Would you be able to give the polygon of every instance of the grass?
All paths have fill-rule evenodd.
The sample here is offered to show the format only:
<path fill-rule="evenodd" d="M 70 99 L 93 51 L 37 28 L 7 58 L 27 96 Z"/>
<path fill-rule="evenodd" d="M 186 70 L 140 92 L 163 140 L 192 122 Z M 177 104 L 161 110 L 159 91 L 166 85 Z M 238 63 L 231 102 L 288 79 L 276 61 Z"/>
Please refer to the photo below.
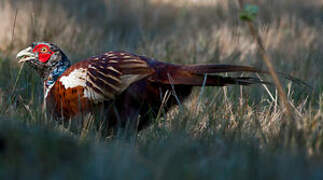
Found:
<path fill-rule="evenodd" d="M 212 88 L 214 87 L 196 88 L 189 99 L 183 104 L 182 108 L 176 108 L 154 120 L 151 126 L 128 141 L 119 136 L 105 138 L 95 126 L 98 119 L 84 123 L 77 121 L 75 127 L 69 129 L 49 118 L 44 117 L 41 112 L 42 96 L 42 87 L 39 77 L 30 68 L 24 67 L 14 92 L 13 88 L 18 75 L 19 67 L 15 59 L 16 52 L 34 41 L 43 40 L 56 42 L 74 62 L 108 50 L 122 49 L 149 56 L 165 61 L 184 64 L 197 63 L 218 63 L 251 65 L 261 68 L 265 68 L 247 27 L 239 18 L 238 4 L 234 1 L 215 0 L 198 3 L 191 1 L 166 1 L 144 0 L 135 1 L 95 0 L 91 2 L 74 0 L 68 1 L 59 0 L 41 1 L 3 0 L 0 4 L 0 73 L 0 173 L 1 179 L 31 178 L 35 179 L 52 178 L 68 179 L 72 178 L 83 179 L 97 178 L 130 179 L 196 179 L 200 178 L 237 179 L 322 179 L 323 157 L 323 92 L 322 29 L 323 16 L 322 12 L 323 4 L 319 0 L 249 1 L 259 6 L 259 15 L 256 20 L 266 49 L 271 57 L 276 70 L 290 74 L 312 85 L 313 91 L 285 80 L 281 80 L 288 99 L 292 105 L 292 112 L 296 118 L 285 127 L 281 125 L 284 119 L 276 90 L 272 87 L 265 88 L 261 86 Z M 11 34 L 17 9 L 14 38 Z"/>

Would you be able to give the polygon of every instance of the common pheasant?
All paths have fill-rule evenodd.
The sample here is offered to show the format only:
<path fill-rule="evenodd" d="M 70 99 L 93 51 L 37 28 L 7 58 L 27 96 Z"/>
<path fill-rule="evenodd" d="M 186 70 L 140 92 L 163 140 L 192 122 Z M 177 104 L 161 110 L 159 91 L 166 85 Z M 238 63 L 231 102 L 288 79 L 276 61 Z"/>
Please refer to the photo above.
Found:
<path fill-rule="evenodd" d="M 103 110 L 108 127 L 115 127 L 119 124 L 123 128 L 128 123 L 135 125 L 137 130 L 140 130 L 147 126 L 157 115 L 161 106 L 162 102 L 166 112 L 173 106 L 182 101 L 189 96 L 193 86 L 224 86 L 233 84 L 242 85 L 247 85 L 257 83 L 265 83 L 257 78 L 249 77 L 224 77 L 216 74 L 226 72 L 255 72 L 264 73 L 256 68 L 246 66 L 224 65 L 179 65 L 162 62 L 143 56 L 136 55 L 125 51 L 112 51 L 96 56 L 91 57 L 72 65 L 63 51 L 54 44 L 46 42 L 35 42 L 25 49 L 20 51 L 16 56 L 20 63 L 25 62 L 38 72 L 43 81 L 44 89 L 44 103 L 46 108 L 54 117 L 66 119 L 72 118 L 76 116 L 94 112 L 98 109 Z M 164 96 L 167 91 L 174 95 L 168 98 L 167 102 L 163 102 Z"/>

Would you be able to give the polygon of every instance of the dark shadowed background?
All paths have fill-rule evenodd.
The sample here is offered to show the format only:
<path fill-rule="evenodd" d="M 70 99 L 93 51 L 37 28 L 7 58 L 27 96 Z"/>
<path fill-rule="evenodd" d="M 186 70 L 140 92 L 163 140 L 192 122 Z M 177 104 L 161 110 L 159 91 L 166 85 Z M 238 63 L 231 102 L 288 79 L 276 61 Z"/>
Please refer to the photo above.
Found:
<path fill-rule="evenodd" d="M 184 64 L 198 63 L 202 64 L 211 63 L 250 65 L 266 69 L 245 23 L 240 20 L 237 0 L 91 0 L 0 0 L 0 177 L 7 178 L 41 179 L 46 178 L 68 179 L 72 178 L 155 179 L 195 179 L 199 178 L 236 179 L 323 179 L 323 167 L 323 72 L 323 2 L 319 0 L 254 0 L 246 1 L 258 5 L 259 11 L 256 22 L 267 50 L 277 71 L 288 73 L 312 85 L 314 91 L 282 79 L 296 118 L 288 127 L 283 128 L 281 123 L 284 119 L 276 92 L 274 87 L 268 87 L 268 92 L 263 86 L 212 88 L 196 88 L 190 99 L 183 104 L 183 109 L 175 108 L 169 113 L 154 121 L 153 125 L 129 141 L 125 141 L 121 135 L 116 137 L 103 137 L 97 125 L 100 118 L 77 122 L 73 128 L 60 124 L 41 114 L 42 94 L 42 86 L 37 74 L 28 67 L 24 67 L 20 75 L 15 53 L 35 41 L 48 41 L 56 43 L 75 62 L 109 50 L 125 50 L 152 57 L 159 60 Z"/>

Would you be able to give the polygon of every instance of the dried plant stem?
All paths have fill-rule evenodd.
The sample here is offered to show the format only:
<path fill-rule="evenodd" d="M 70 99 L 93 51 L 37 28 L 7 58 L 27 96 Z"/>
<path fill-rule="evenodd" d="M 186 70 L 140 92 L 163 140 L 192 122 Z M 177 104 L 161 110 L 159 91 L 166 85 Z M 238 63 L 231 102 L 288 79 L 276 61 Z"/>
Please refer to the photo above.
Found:
<path fill-rule="evenodd" d="M 252 21 L 246 21 L 248 25 L 250 31 L 253 37 L 256 41 L 258 46 L 259 53 L 261 54 L 264 61 L 267 67 L 269 72 L 272 77 L 275 84 L 278 90 L 279 95 L 281 100 L 281 103 L 285 106 L 286 110 L 287 111 L 283 111 L 288 118 L 288 119 L 292 119 L 293 117 L 291 111 L 290 105 L 287 98 L 286 94 L 283 89 L 277 74 L 275 71 L 270 59 L 270 58 L 264 47 L 263 42 L 255 26 Z M 238 0 L 239 2 L 240 9 L 243 10 L 244 5 L 243 0 Z"/>
<path fill-rule="evenodd" d="M 17 84 L 21 76 L 21 73 L 24 66 L 24 63 L 23 63 L 20 68 L 15 81 L 11 94 L 11 97 L 13 97 L 13 95 L 15 92 Z"/>
<path fill-rule="evenodd" d="M 11 42 L 12 45 L 13 43 L 15 30 L 16 22 L 17 15 L 18 13 L 18 9 L 16 9 L 14 19 L 12 31 Z"/>
<path fill-rule="evenodd" d="M 13 100 L 13 96 L 16 89 L 17 84 L 19 79 L 20 79 L 21 73 L 24 66 L 24 62 L 21 66 L 15 81 L 15 83 L 12 90 L 11 95 L 11 103 Z M 16 22 L 18 12 L 17 8 L 15 12 L 13 27 L 12 30 L 11 45 L 13 45 L 14 35 L 15 30 Z"/>
<path fill-rule="evenodd" d="M 162 111 L 166 104 L 171 94 L 168 90 L 167 90 L 164 95 L 162 101 L 161 105 L 158 112 L 156 119 L 157 120 L 160 118 Z"/>

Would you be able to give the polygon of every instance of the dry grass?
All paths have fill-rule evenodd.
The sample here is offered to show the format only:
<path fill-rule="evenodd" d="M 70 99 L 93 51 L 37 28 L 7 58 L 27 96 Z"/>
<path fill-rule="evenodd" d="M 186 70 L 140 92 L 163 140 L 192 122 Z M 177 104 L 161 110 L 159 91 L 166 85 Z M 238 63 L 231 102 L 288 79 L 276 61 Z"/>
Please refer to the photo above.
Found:
<path fill-rule="evenodd" d="M 238 6 L 236 1 L 210 0 L 198 1 L 168 1 L 146 0 L 131 1 L 101 0 L 86 1 L 40 0 L 25 1 L 21 0 L 3 0 L 0 4 L 0 130 L 0 156 L 5 158 L 0 159 L 0 175 L 7 177 L 16 177 L 14 172 L 34 178 L 50 177 L 57 178 L 83 177 L 88 178 L 101 178 L 106 176 L 117 179 L 158 179 L 170 177 L 183 179 L 210 178 L 215 176 L 223 179 L 277 178 L 284 179 L 293 177 L 318 179 L 322 176 L 323 158 L 323 92 L 323 63 L 322 12 L 323 4 L 321 0 L 249 1 L 258 5 L 260 10 L 256 23 L 259 27 L 265 46 L 273 60 L 276 70 L 290 74 L 305 81 L 313 86 L 313 93 L 304 87 L 283 80 L 284 87 L 296 118 L 287 128 L 282 128 L 281 123 L 283 118 L 277 93 L 273 87 L 252 86 L 248 87 L 202 88 L 196 88 L 190 99 L 184 103 L 183 108 L 177 108 L 155 120 L 152 126 L 138 135 L 135 139 L 125 143 L 122 137 L 102 137 L 94 121 L 101 120 L 88 118 L 86 122 L 79 122 L 67 128 L 48 118 L 44 118 L 41 112 L 42 92 L 40 80 L 35 73 L 28 68 L 24 68 L 12 99 L 11 94 L 19 68 L 14 57 L 16 52 L 33 41 L 45 40 L 55 42 L 75 61 L 109 50 L 122 49 L 175 63 L 221 63 L 251 65 L 261 68 L 265 68 L 247 27 L 238 18 Z M 17 13 L 14 40 L 12 42 L 12 31 L 16 9 Z M 35 164 L 34 169 L 29 167 L 31 163 Z"/>

